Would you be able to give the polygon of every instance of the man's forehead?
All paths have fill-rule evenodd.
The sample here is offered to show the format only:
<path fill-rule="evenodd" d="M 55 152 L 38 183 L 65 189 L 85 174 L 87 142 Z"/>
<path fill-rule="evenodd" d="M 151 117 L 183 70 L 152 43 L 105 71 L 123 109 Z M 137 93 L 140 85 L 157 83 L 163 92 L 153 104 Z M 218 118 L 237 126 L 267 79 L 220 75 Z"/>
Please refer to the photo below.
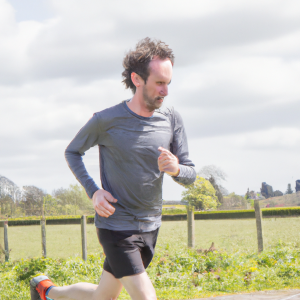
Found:
<path fill-rule="evenodd" d="M 163 59 L 157 58 L 159 57 L 154 57 L 149 64 L 150 69 L 150 73 L 155 73 L 163 75 L 167 75 L 169 72 L 171 76 L 172 70 L 172 64 L 169 58 Z"/>
<path fill-rule="evenodd" d="M 156 65 L 167 64 L 171 64 L 172 66 L 172 63 L 170 59 L 168 57 L 163 59 L 158 56 L 154 56 L 150 62 L 150 65 Z"/>

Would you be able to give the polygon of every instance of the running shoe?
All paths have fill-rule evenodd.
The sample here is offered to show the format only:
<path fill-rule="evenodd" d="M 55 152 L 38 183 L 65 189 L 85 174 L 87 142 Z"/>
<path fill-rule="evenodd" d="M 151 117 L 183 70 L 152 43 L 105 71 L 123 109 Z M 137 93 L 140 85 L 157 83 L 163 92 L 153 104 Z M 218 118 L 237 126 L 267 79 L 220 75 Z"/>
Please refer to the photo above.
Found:
<path fill-rule="evenodd" d="M 47 300 L 51 298 L 46 297 L 46 295 L 45 294 L 49 287 L 54 286 L 56 285 L 46 276 L 47 275 L 42 274 L 38 276 L 37 276 L 32 279 L 31 278 L 30 284 L 31 300 Z"/>

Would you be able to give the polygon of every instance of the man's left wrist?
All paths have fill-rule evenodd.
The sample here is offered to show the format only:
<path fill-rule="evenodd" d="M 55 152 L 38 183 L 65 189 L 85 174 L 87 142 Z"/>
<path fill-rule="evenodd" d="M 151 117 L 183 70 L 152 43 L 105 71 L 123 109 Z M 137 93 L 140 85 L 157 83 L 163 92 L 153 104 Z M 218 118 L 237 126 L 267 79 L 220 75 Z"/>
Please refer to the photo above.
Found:
<path fill-rule="evenodd" d="M 176 174 L 175 174 L 171 176 L 176 177 L 178 176 L 180 172 L 180 168 L 178 166 L 178 172 L 177 170 Z"/>

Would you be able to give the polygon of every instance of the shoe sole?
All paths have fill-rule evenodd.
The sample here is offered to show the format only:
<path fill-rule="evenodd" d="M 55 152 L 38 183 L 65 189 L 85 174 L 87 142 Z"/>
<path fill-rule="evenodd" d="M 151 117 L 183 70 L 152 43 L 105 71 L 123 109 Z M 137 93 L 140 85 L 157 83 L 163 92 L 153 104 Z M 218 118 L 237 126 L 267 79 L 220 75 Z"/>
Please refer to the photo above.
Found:
<path fill-rule="evenodd" d="M 31 279 L 30 284 L 31 300 L 42 300 L 42 299 L 39 294 L 37 290 L 36 291 L 36 287 L 41 281 L 49 279 L 48 277 L 43 274 L 41 274 Z"/>
<path fill-rule="evenodd" d="M 39 294 L 36 289 L 36 283 L 31 280 L 30 282 L 30 286 L 31 300 L 42 300 Z"/>

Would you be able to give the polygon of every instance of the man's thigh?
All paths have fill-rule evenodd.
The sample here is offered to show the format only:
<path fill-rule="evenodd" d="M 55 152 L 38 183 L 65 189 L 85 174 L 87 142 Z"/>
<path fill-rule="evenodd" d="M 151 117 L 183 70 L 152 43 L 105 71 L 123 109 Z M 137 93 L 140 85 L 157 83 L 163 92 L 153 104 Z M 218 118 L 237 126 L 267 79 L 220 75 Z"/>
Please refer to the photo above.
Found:
<path fill-rule="evenodd" d="M 122 277 L 124 278 L 119 279 L 128 293 L 132 299 L 133 300 L 155 300 L 157 299 L 155 290 L 146 272 L 136 275 L 128 276 Z"/>

